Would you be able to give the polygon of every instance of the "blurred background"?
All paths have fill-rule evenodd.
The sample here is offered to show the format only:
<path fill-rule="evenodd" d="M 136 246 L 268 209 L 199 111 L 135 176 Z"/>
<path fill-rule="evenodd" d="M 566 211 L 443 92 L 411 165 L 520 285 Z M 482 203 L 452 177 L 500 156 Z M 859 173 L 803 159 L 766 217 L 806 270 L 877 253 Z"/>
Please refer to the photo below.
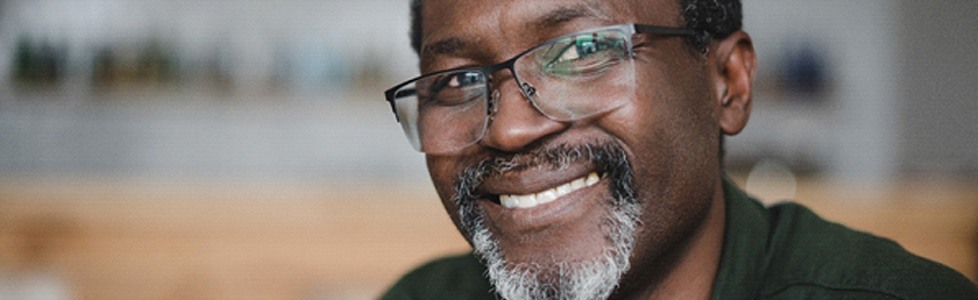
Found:
<path fill-rule="evenodd" d="M 382 96 L 383 89 L 416 74 L 416 59 L 408 44 L 408 0 L 317 1 L 201 0 L 0 0 L 0 299 L 374 299 L 401 274 L 427 259 L 468 249 L 441 208 L 428 179 L 423 158 L 408 145 Z M 953 267 L 975 281 L 978 276 L 978 92 L 978 18 L 978 2 L 965 0 L 935 2 L 879 0 L 850 1 L 744 0 L 745 27 L 752 35 L 759 58 L 754 110 L 746 132 L 727 141 L 730 177 L 768 203 L 795 198 L 829 219 L 897 240 L 910 250 Z"/>

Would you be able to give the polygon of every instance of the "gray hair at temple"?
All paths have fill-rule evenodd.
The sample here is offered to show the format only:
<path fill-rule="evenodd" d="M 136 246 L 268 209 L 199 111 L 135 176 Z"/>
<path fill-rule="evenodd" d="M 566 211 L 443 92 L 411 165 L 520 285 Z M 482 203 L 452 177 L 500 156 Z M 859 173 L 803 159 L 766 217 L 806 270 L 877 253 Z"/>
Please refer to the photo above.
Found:
<path fill-rule="evenodd" d="M 712 39 L 723 39 L 742 28 L 742 8 L 740 0 L 676 0 L 683 9 L 683 18 L 687 27 L 696 31 L 700 34 L 687 38 L 688 45 L 693 49 L 704 53 Z M 411 14 L 412 22 L 410 34 L 411 44 L 416 53 L 420 53 L 422 32 L 421 20 L 422 0 L 412 0 L 411 7 Z"/>

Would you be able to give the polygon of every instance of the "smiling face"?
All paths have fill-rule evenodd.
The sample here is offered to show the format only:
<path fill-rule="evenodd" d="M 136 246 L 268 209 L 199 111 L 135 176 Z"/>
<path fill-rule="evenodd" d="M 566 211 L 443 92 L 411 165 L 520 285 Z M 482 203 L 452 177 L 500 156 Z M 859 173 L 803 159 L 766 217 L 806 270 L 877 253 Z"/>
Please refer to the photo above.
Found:
<path fill-rule="evenodd" d="M 495 287 L 504 296 L 516 298 L 527 289 L 538 289 L 533 298 L 571 293 L 584 298 L 606 297 L 611 293 L 633 293 L 668 276 L 703 235 L 707 223 L 722 233 L 722 202 L 719 134 L 738 132 L 746 121 L 749 95 L 738 114 L 730 115 L 728 98 L 743 94 L 719 66 L 728 60 L 716 58 L 727 52 L 714 45 L 706 58 L 689 49 L 681 37 L 635 36 L 634 91 L 628 90 L 625 104 L 605 113 L 570 122 L 555 121 L 544 116 L 525 99 L 507 69 L 493 74 L 497 105 L 484 138 L 476 144 L 451 154 L 426 155 L 430 174 L 447 211 L 488 267 Z M 561 35 L 609 25 L 639 23 L 682 28 L 678 4 L 673 0 L 643 1 L 639 5 L 627 1 L 517 0 L 483 1 L 426 0 L 423 7 L 421 67 L 423 73 L 464 66 L 489 65 L 506 60 L 535 45 Z"/>

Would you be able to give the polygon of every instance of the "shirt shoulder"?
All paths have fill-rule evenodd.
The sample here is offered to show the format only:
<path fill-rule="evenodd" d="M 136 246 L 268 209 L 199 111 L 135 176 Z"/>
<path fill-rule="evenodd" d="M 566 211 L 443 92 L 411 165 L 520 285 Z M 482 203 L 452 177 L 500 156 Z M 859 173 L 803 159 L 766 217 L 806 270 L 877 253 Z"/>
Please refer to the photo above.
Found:
<path fill-rule="evenodd" d="M 851 298 L 856 299 L 978 299 L 978 288 L 967 278 L 946 266 L 912 254 L 893 241 L 850 229 L 842 225 L 824 220 L 805 207 L 789 203 L 768 208 L 771 229 L 766 259 L 765 285 L 760 292 L 761 298 L 778 299 L 818 298 L 829 299 Z"/>
<path fill-rule="evenodd" d="M 381 298 L 385 300 L 418 299 L 496 299 L 489 282 L 485 275 L 485 267 L 471 254 L 461 255 L 441 258 L 427 263 L 411 271 L 398 280 Z"/>

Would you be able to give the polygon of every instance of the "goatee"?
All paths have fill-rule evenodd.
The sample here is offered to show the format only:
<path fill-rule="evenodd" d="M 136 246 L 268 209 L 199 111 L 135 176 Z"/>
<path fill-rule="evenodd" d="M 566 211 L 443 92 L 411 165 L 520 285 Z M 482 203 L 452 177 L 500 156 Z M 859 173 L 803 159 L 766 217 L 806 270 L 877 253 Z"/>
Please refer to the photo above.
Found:
<path fill-rule="evenodd" d="M 633 186 L 633 174 L 624 150 L 617 143 L 601 143 L 570 146 L 566 145 L 503 157 L 490 158 L 465 169 L 456 183 L 454 201 L 458 205 L 460 220 L 463 228 L 471 239 L 476 256 L 486 265 L 489 278 L 497 294 L 505 299 L 606 299 L 615 291 L 623 274 L 629 269 L 629 260 L 635 241 L 635 234 L 640 222 L 642 204 L 635 196 Z M 478 204 L 476 190 L 485 178 L 515 171 L 532 168 L 544 168 L 561 169 L 578 162 L 590 162 L 610 179 L 611 197 L 607 206 L 612 208 L 600 229 L 608 243 L 598 256 L 585 260 L 557 262 L 551 265 L 507 262 L 504 251 L 485 224 L 486 214 Z"/>

